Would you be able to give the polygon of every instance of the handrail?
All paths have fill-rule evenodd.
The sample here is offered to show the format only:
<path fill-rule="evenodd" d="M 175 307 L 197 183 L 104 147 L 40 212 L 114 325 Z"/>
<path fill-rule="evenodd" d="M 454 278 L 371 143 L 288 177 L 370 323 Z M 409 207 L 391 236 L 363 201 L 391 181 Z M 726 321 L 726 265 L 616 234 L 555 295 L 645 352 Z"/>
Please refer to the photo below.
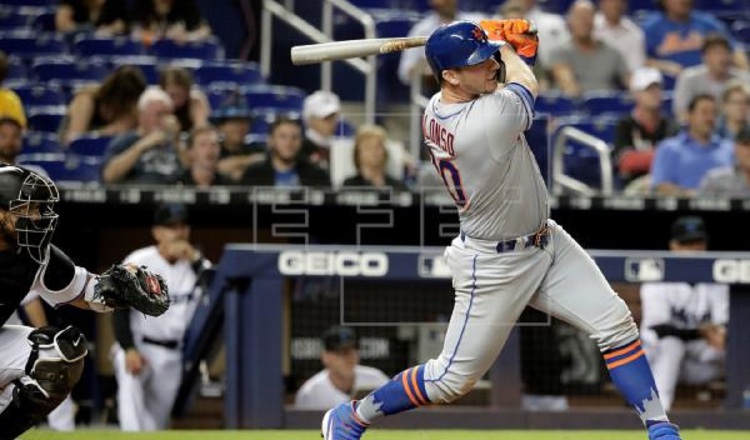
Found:
<path fill-rule="evenodd" d="M 272 19 L 273 15 L 285 22 L 316 43 L 333 42 L 333 6 L 337 7 L 343 12 L 349 15 L 363 26 L 365 38 L 376 38 L 375 23 L 372 16 L 345 0 L 323 0 L 322 21 L 322 31 L 316 28 L 300 17 L 274 0 L 263 0 L 262 25 L 261 70 L 264 76 L 269 77 L 271 68 Z M 374 123 L 376 107 L 377 69 L 377 57 L 373 55 L 364 60 L 358 58 L 342 60 L 360 72 L 365 75 L 365 118 L 367 123 Z M 330 62 L 321 63 L 321 89 L 330 91 L 332 82 L 332 71 Z"/>
<path fill-rule="evenodd" d="M 567 140 L 571 139 L 595 151 L 598 157 L 601 176 L 601 185 L 600 194 L 606 196 L 612 195 L 613 189 L 613 177 L 612 164 L 608 145 L 604 141 L 577 128 L 568 126 L 561 129 L 554 142 L 552 159 L 553 175 L 552 189 L 554 194 L 558 195 L 562 193 L 565 188 L 580 194 L 590 196 L 598 194 L 596 190 L 583 182 L 565 174 L 563 156 Z"/>

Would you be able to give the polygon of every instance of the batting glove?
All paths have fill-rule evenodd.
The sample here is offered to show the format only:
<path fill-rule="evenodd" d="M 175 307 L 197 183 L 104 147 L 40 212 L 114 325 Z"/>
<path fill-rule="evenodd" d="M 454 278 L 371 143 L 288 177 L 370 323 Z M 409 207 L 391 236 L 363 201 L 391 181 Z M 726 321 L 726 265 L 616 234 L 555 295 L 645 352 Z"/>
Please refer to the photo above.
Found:
<path fill-rule="evenodd" d="M 479 24 L 488 34 L 490 40 L 498 40 L 505 41 L 513 47 L 517 53 L 527 65 L 532 66 L 535 64 L 539 43 L 539 41 L 536 28 L 533 23 L 525 19 L 505 19 L 503 20 L 482 20 Z"/>

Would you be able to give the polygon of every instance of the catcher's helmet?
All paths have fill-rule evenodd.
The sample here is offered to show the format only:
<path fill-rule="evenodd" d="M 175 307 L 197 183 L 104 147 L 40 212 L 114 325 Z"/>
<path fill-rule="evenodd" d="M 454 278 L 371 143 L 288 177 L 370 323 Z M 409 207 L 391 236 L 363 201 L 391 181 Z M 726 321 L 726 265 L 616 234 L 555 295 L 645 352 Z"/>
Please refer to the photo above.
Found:
<path fill-rule="evenodd" d="M 486 32 L 476 23 L 469 21 L 457 21 L 440 27 L 430 35 L 426 43 L 425 52 L 427 60 L 435 77 L 440 83 L 442 71 L 453 68 L 475 65 L 483 62 L 495 55 L 502 45 L 502 42 L 490 41 Z"/>
<path fill-rule="evenodd" d="M 17 218 L 15 225 L 16 240 L 19 247 L 26 248 L 30 256 L 36 261 L 40 263 L 44 261 L 47 248 L 56 227 L 58 216 L 54 210 L 54 206 L 59 200 L 59 192 L 54 183 L 49 179 L 25 168 L 19 166 L 0 164 L 0 209 L 13 213 Z"/>

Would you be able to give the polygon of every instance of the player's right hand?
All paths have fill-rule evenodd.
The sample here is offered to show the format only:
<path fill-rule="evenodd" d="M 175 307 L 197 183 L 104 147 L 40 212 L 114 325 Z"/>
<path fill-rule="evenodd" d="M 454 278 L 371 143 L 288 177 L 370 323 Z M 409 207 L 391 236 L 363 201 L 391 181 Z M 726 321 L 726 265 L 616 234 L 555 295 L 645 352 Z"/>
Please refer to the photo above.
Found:
<path fill-rule="evenodd" d="M 135 348 L 131 348 L 125 351 L 125 363 L 126 371 L 133 375 L 139 375 L 142 370 L 146 364 L 146 360 Z"/>
<path fill-rule="evenodd" d="M 531 21 L 524 19 L 504 19 L 500 20 L 482 20 L 478 23 L 487 33 L 490 40 L 504 41 L 511 45 L 519 56 L 529 65 L 533 66 L 535 62 L 539 44 L 539 41 L 536 28 Z"/>

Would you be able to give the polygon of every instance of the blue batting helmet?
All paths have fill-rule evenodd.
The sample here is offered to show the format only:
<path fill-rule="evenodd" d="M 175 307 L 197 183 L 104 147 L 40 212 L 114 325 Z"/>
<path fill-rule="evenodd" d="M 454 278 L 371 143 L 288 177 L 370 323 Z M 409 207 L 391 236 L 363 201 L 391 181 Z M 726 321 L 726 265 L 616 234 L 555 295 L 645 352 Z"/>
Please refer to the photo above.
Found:
<path fill-rule="evenodd" d="M 440 27 L 430 35 L 426 43 L 425 50 L 426 57 L 433 73 L 440 83 L 442 70 L 474 65 L 484 62 L 495 54 L 503 46 L 501 42 L 490 41 L 486 32 L 476 23 L 469 21 L 457 21 Z"/>

